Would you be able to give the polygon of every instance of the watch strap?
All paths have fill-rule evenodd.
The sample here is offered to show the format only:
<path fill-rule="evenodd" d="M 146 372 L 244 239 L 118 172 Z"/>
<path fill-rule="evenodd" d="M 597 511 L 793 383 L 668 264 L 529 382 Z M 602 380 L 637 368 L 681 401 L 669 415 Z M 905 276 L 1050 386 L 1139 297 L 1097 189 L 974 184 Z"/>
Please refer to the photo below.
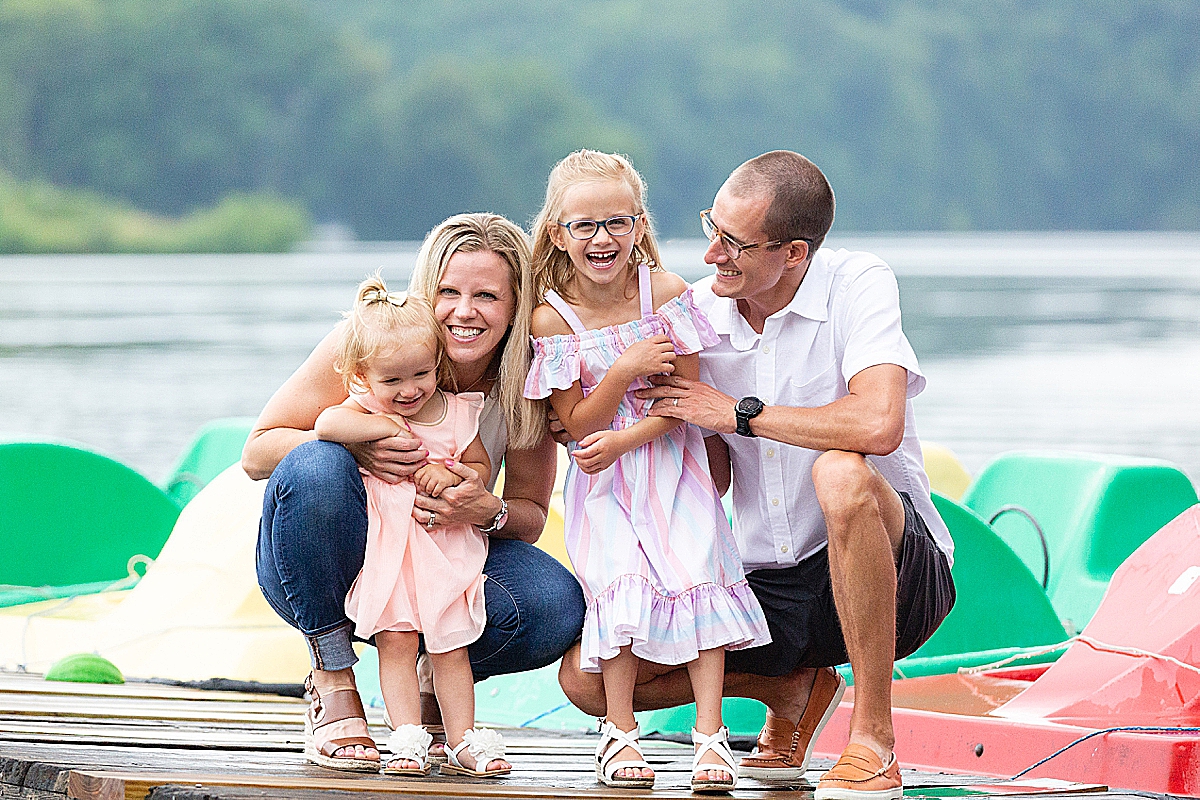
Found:
<path fill-rule="evenodd" d="M 501 529 L 508 519 L 508 505 L 506 500 L 501 497 L 501 510 L 495 516 L 489 526 L 479 529 L 481 533 L 491 533 Z"/>

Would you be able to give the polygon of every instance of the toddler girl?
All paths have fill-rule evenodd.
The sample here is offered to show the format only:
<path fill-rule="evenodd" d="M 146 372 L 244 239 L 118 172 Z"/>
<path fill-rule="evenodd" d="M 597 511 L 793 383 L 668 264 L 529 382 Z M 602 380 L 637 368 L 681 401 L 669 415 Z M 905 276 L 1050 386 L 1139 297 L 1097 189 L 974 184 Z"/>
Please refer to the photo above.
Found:
<path fill-rule="evenodd" d="M 660 269 L 640 176 L 624 157 L 583 150 L 566 157 L 551 172 L 544 206 L 534 224 L 534 269 L 546 302 L 535 310 L 532 323 L 534 357 L 524 391 L 529 398 L 547 397 L 574 442 L 564 489 L 566 547 L 588 602 L 581 649 L 582 670 L 602 673 L 607 709 L 596 759 L 597 779 L 612 787 L 647 787 L 655 780 L 640 751 L 632 700 L 639 659 L 670 665 L 686 664 L 697 706 L 692 790 L 726 792 L 736 784 L 736 766 L 721 719 L 724 649 L 757 646 L 771 641 L 762 610 L 745 580 L 733 537 L 709 473 L 706 452 L 699 429 L 645 413 L 651 401 L 638 400 L 633 391 L 650 385 L 646 376 L 668 373 L 697 378 L 699 350 L 718 341 L 714 330 L 694 305 L 684 280 Z"/>
<path fill-rule="evenodd" d="M 318 438 L 346 444 L 378 440 L 405 431 L 419 438 L 429 453 L 428 461 L 409 479 L 392 485 L 363 470 L 369 516 L 364 564 L 346 598 L 346 613 L 355 623 L 355 634 L 365 640 L 373 636 L 379 653 L 380 681 L 389 722 L 397 726 L 388 742 L 392 757 L 382 768 L 383 773 L 428 776 L 430 734 L 420 727 L 419 691 L 415 665 L 421 632 L 434 670 L 436 693 L 447 732 L 446 772 L 489 778 L 510 772 L 500 735 L 491 729 L 474 729 L 474 684 L 466 646 L 480 637 L 486 621 L 482 570 L 487 553 L 487 539 L 477 528 L 464 524 L 422 527 L 411 517 L 416 489 L 434 497 L 462 480 L 445 466 L 457 459 L 487 479 L 490 462 L 476 431 L 484 397 L 480 393 L 453 395 L 438 388 L 447 371 L 442 328 L 426 301 L 389 290 L 377 275 L 359 285 L 355 306 L 347 315 L 334 364 L 351 395 L 345 402 L 321 412 L 314 425 Z"/>

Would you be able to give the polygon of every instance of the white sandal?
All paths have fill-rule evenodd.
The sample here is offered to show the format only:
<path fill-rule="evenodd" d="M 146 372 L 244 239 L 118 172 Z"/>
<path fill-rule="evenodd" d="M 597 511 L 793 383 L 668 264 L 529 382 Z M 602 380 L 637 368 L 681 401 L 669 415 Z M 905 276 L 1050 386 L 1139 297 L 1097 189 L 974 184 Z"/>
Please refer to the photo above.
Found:
<path fill-rule="evenodd" d="M 738 777 L 737 763 L 728 745 L 728 728 L 723 726 L 717 732 L 711 735 L 702 734 L 693 728 L 691 734 L 695 749 L 692 766 L 691 790 L 696 793 L 726 793 L 735 788 Z M 722 781 L 699 777 L 700 772 L 725 771 L 730 775 L 729 780 Z M 725 764 L 724 769 L 719 764 L 701 763 L 701 758 L 710 751 L 719 757 Z"/>
<path fill-rule="evenodd" d="M 511 766 L 488 770 L 487 765 L 496 760 L 504 760 L 505 748 L 503 738 L 499 732 L 489 728 L 471 728 L 464 732 L 463 739 L 458 746 L 445 748 L 446 762 L 439 768 L 443 774 L 454 774 L 480 778 L 492 778 L 507 775 L 513 770 Z M 475 758 L 476 768 L 471 769 L 463 765 L 458 757 L 464 748 Z"/>
<path fill-rule="evenodd" d="M 622 769 L 652 769 L 645 759 L 640 747 L 640 725 L 635 725 L 634 729 L 628 732 L 621 731 L 616 725 L 606 720 L 602 722 L 600 729 L 601 741 L 596 752 L 595 768 L 597 780 L 611 788 L 652 788 L 655 777 L 614 777 L 615 773 Z M 633 749 L 638 754 L 639 760 L 614 761 L 616 754 L 626 747 Z"/>
<path fill-rule="evenodd" d="M 444 726 L 440 724 L 426 724 L 422 723 L 421 727 L 432 736 L 432 741 L 429 746 L 428 757 L 429 763 L 433 765 L 439 765 L 446 762 L 445 750 L 446 738 Z M 386 727 L 390 730 L 394 730 L 388 714 L 385 707 L 383 714 L 383 720 Z M 425 693 L 421 693 L 422 717 L 424 717 L 424 710 L 427 702 Z M 436 708 L 436 700 L 431 701 Z"/>
<path fill-rule="evenodd" d="M 433 737 L 419 725 L 405 724 L 394 730 L 389 737 L 387 745 L 391 755 L 384 763 L 380 771 L 384 774 L 389 775 L 424 777 L 429 775 L 432 769 L 429 759 L 429 747 Z M 406 767 L 395 767 L 391 764 L 403 760 L 413 761 L 421 765 L 420 768 Z"/>

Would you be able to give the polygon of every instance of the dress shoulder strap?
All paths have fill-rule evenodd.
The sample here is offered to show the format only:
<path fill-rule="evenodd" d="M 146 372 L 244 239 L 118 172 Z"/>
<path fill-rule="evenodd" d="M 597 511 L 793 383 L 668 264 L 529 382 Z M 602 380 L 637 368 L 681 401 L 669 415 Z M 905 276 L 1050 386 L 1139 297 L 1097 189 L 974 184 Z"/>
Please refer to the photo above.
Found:
<path fill-rule="evenodd" d="M 564 319 L 576 334 L 581 334 L 586 332 L 586 328 L 576 313 L 557 292 L 551 289 L 545 293 L 545 299 Z"/>
<path fill-rule="evenodd" d="M 653 315 L 654 311 L 649 265 L 645 262 L 641 262 L 638 267 L 639 290 L 641 309 L 641 316 L 644 318 Z"/>

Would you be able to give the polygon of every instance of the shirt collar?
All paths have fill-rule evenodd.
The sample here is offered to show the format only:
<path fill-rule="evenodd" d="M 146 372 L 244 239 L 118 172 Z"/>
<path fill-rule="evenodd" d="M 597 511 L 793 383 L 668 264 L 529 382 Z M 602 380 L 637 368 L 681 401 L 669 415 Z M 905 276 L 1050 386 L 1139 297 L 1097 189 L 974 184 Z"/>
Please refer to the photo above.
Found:
<path fill-rule="evenodd" d="M 782 309 L 770 317 L 775 318 L 793 314 L 819 322 L 827 322 L 829 281 L 828 277 L 827 252 L 824 248 L 817 251 L 801 283 L 791 301 Z M 728 336 L 733 347 L 740 351 L 750 350 L 760 337 L 740 314 L 735 299 L 717 296 L 708 315 L 715 331 L 720 335 Z"/>

